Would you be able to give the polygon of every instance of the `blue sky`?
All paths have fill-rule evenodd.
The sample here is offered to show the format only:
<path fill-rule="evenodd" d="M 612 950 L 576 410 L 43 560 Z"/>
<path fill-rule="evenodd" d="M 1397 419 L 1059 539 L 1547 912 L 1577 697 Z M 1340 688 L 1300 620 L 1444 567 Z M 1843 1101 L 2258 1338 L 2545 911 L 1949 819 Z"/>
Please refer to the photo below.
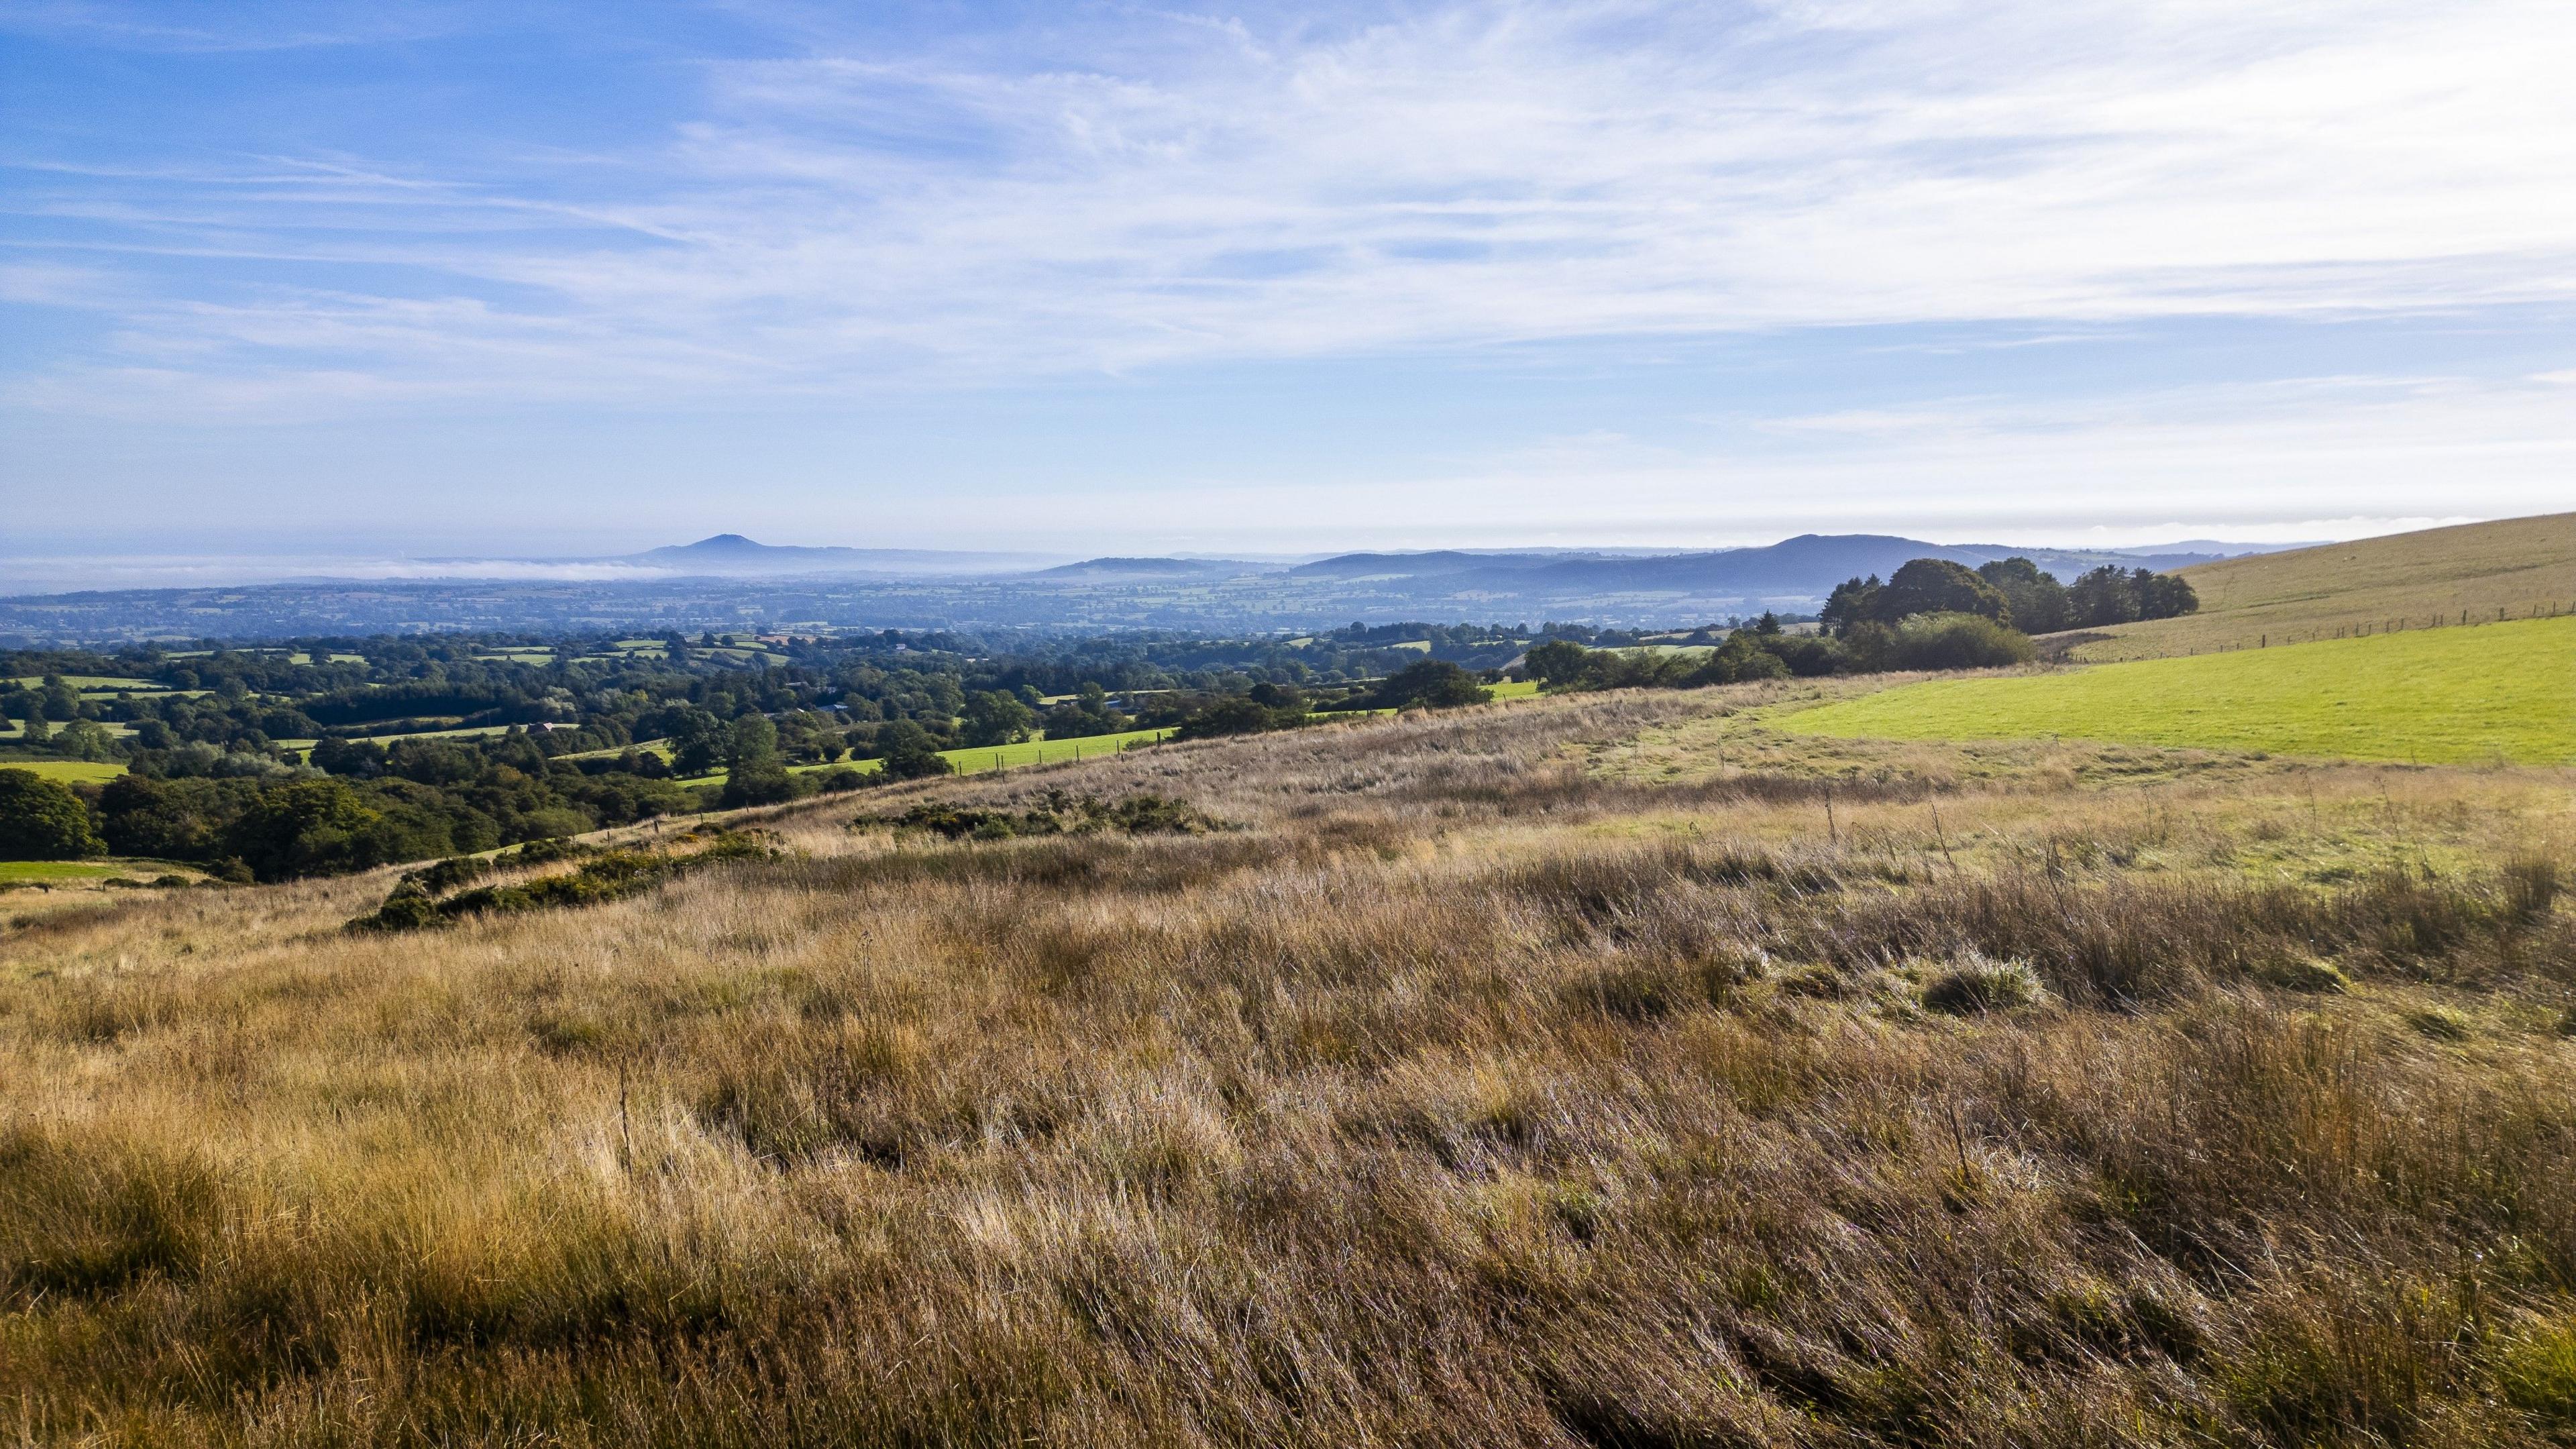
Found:
<path fill-rule="evenodd" d="M 2576 506 L 2576 19 L 2564 0 L 2074 0 L 1336 4 L 1205 9 L 1070 5 L 17 3 L 0 13 L 0 468 L 10 553 L 595 553 L 736 530 L 775 541 L 1096 551 L 1757 542 L 1811 529 L 2013 541 L 2327 537 Z"/>

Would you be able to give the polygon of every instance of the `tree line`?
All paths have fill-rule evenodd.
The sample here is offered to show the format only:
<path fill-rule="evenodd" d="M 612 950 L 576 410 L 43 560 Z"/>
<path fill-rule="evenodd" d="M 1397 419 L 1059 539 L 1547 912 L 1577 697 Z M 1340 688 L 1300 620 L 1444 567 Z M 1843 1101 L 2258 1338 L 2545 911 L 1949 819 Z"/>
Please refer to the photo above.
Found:
<path fill-rule="evenodd" d="M 1731 632 L 1706 655 L 1589 648 L 1570 640 L 1553 640 L 1530 649 L 1521 668 L 1551 690 L 1591 690 L 1630 687 L 1695 687 L 1784 677 L 2000 667 L 2030 662 L 2036 653 L 2030 634 L 2194 613 L 2199 603 L 2187 579 L 2104 565 L 2066 587 L 2026 558 L 2014 557 L 1971 569 L 1951 561 L 1927 558 L 1909 561 L 1883 582 L 1874 575 L 1838 584 L 1821 610 L 1816 633 L 1791 632 L 1772 614 Z"/>

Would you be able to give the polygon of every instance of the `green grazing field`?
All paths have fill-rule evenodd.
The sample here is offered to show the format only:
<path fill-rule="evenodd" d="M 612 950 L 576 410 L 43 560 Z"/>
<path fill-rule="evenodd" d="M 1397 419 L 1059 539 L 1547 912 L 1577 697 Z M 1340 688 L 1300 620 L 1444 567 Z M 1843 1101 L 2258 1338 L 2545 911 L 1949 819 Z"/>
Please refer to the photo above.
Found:
<path fill-rule="evenodd" d="M 2180 571 L 2199 593 L 2200 609 L 2194 614 L 2075 632 L 2073 658 L 2085 663 L 2172 656 L 2318 640 L 2576 612 L 2576 514 L 2558 514 L 2421 531 L 2279 553 L 2236 558 Z"/>
<path fill-rule="evenodd" d="M 475 727 L 461 727 L 424 731 L 395 732 L 362 737 L 367 741 L 389 747 L 397 741 L 408 739 L 455 739 L 505 735 L 511 727 L 506 724 Z"/>
<path fill-rule="evenodd" d="M 2047 736 L 2393 761 L 2576 764 L 2576 617 L 2325 641 L 2295 646 L 2105 665 L 2059 674 L 1932 681 L 1893 689 L 1787 716 L 1780 727 L 1793 732 L 1856 738 L 1909 739 L 2025 738 Z"/>
<path fill-rule="evenodd" d="M 1152 742 L 1171 736 L 1172 729 L 1153 729 L 1065 740 L 1039 740 L 1004 746 L 960 749 L 940 752 L 963 774 L 984 772 L 996 768 L 1018 768 L 1031 765 L 1104 757 L 1132 742 Z M 875 767 L 877 761 L 862 762 L 865 767 Z"/>
<path fill-rule="evenodd" d="M 37 759 L 18 759 L 0 758 L 0 768 L 28 770 L 44 778 L 61 782 L 96 782 L 112 779 L 126 772 L 126 766 L 120 762 L 95 762 Z"/>
<path fill-rule="evenodd" d="M 83 882 L 119 876 L 135 877 L 139 872 L 147 879 L 167 869 L 154 864 L 150 869 L 89 861 L 0 861 L 0 882 Z"/>
<path fill-rule="evenodd" d="M 1031 741 L 1002 746 L 965 748 L 938 752 L 962 775 L 1109 756 L 1128 743 L 1159 741 L 1175 733 L 1169 729 L 1151 729 L 1080 738 Z M 791 766 L 792 773 L 819 773 L 848 768 L 862 774 L 876 773 L 882 762 L 872 758 Z M 723 781 L 725 773 L 720 771 L 684 780 L 682 784 L 699 785 Z M 655 753 L 668 752 L 654 745 Z"/>

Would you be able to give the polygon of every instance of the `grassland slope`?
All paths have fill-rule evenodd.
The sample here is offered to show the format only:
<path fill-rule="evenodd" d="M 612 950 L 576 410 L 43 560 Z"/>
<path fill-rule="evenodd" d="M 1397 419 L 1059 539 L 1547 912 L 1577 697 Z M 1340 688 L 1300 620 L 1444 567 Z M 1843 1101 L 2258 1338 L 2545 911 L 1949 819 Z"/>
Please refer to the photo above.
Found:
<path fill-rule="evenodd" d="M 2458 526 L 2220 561 L 2182 571 L 2200 596 L 2198 613 L 2089 631 L 2074 644 L 2071 658 L 2092 662 L 2192 654 L 2335 637 L 2472 621 L 2576 611 L 2576 512 Z"/>
<path fill-rule="evenodd" d="M 2541 1449 L 2576 1431 L 2576 1042 L 2563 1029 L 2576 958 L 2568 773 L 2252 763 L 2142 771 L 2157 786 L 2079 785 L 2072 746 L 2033 746 L 2029 767 L 1930 744 L 1824 775 L 1766 711 L 1824 686 L 1794 680 L 1721 692 L 1589 695 L 1158 748 L 1076 764 L 890 787 L 764 815 L 789 855 L 733 863 L 621 900 L 390 937 L 338 929 L 383 899 L 391 874 L 268 887 L 5 898 L 0 925 L 0 1409 L 20 1444 L 1265 1446 L 2472 1445 Z M 1056 790 L 1183 800 L 1225 829 L 948 842 L 854 822 L 923 803 L 1024 810 Z"/>
<path fill-rule="evenodd" d="M 2235 652 L 2097 665 L 2047 675 L 1937 679 L 1833 703 L 1784 718 L 1780 727 L 1795 733 L 1898 740 L 2027 738 L 2043 736 L 2391 761 L 2576 764 L 2576 616 L 2343 639 Z"/>

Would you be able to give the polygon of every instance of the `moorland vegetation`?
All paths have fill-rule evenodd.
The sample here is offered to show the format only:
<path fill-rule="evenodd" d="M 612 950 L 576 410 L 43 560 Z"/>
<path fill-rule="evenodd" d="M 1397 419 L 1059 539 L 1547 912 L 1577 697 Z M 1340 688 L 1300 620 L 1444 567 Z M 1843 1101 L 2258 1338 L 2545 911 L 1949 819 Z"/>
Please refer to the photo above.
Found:
<path fill-rule="evenodd" d="M 227 890 L 0 897 L 0 1324 L 0 1399 L 26 1442 L 343 1444 L 2504 1445 L 2567 1443 L 2576 1418 L 2576 916 L 2564 898 L 2576 791 L 2566 770 L 2366 765 L 2143 746 L 1842 740 L 1782 726 L 1882 681 L 1788 677 L 1695 691 L 1585 693 L 1183 743 L 1041 771 L 916 782 L 732 816 L 739 855 L 656 876 L 632 860 L 711 847 L 636 831 L 423 870 L 424 930 L 343 930 L 405 892 L 397 871 Z"/>

